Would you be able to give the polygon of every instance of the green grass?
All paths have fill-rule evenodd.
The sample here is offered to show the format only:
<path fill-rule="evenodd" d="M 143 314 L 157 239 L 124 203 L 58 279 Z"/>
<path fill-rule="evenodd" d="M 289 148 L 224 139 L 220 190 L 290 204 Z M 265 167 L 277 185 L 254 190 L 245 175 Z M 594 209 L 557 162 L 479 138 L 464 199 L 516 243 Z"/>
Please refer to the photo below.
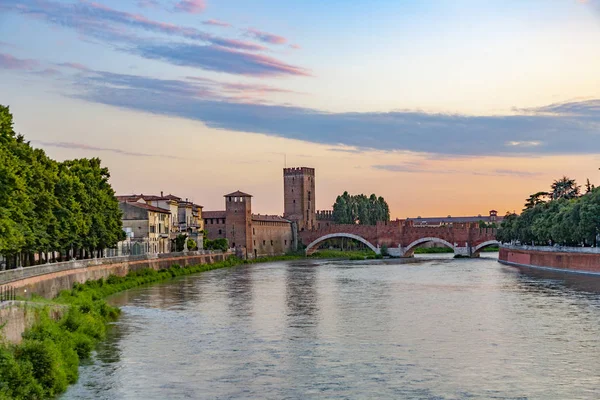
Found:
<path fill-rule="evenodd" d="M 330 258 L 334 259 L 336 258 L 354 260 L 361 260 L 370 259 L 381 258 L 372 251 L 368 250 L 331 250 L 328 249 L 324 250 L 319 250 L 308 257 L 313 258 Z"/>
<path fill-rule="evenodd" d="M 434 254 L 449 253 L 453 253 L 454 251 L 453 249 L 446 247 L 435 247 L 427 248 L 419 247 L 414 250 L 414 254 Z"/>

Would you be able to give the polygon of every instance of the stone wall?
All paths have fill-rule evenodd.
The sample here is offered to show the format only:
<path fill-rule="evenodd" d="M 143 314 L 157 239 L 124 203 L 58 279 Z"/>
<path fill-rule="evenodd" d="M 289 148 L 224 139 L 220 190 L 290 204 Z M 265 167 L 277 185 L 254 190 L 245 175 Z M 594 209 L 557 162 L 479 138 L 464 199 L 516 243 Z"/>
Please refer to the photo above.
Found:
<path fill-rule="evenodd" d="M 34 293 L 47 298 L 51 298 L 57 295 L 61 290 L 70 289 L 75 282 L 83 283 L 89 280 L 96 280 L 102 278 L 106 278 L 110 275 L 125 276 L 128 272 L 147 268 L 160 269 L 165 269 L 177 264 L 184 266 L 203 264 L 208 264 L 225 260 L 231 254 L 218 252 L 199 251 L 195 252 L 158 254 L 149 254 L 137 256 L 129 256 L 80 260 L 29 267 L 10 270 L 0 271 L 0 287 L 15 287 L 17 296 L 29 297 Z"/>
<path fill-rule="evenodd" d="M 499 261 L 504 264 L 519 266 L 527 266 L 537 268 L 543 268 L 561 270 L 573 272 L 600 274 L 600 248 L 583 248 L 549 247 L 517 246 L 501 246 L 499 256 Z"/>
<path fill-rule="evenodd" d="M 0 331 L 3 339 L 10 343 L 17 344 L 22 341 L 22 334 L 28 328 L 34 325 L 39 319 L 41 311 L 49 313 L 51 317 L 57 319 L 62 316 L 66 306 L 54 305 L 50 306 L 42 303 L 33 303 L 17 301 L 4 302 L 0 306 Z"/>
<path fill-rule="evenodd" d="M 253 222 L 252 226 L 253 240 L 253 244 L 255 252 L 255 256 L 267 256 L 282 255 L 287 253 L 293 249 L 293 238 L 292 227 L 290 223 L 272 222 Z"/>

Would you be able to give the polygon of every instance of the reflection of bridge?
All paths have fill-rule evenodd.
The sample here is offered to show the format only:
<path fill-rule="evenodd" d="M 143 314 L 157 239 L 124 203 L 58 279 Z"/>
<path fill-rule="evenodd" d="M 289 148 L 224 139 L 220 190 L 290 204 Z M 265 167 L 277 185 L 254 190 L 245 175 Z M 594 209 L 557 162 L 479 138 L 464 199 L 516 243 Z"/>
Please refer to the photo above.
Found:
<path fill-rule="evenodd" d="M 350 238 L 361 242 L 374 251 L 379 254 L 383 245 L 387 246 L 389 255 L 397 257 L 412 257 L 416 248 L 425 243 L 436 243 L 454 250 L 455 255 L 470 257 L 478 257 L 481 250 L 486 247 L 499 244 L 496 240 L 496 229 L 490 228 L 480 228 L 478 223 L 472 223 L 456 224 L 437 227 L 428 227 L 414 226 L 411 221 L 399 220 L 398 221 L 380 222 L 373 226 L 361 225 L 340 225 L 332 224 L 323 228 L 314 230 L 307 230 L 299 232 L 299 237 L 306 246 L 306 253 L 310 254 L 316 251 L 321 243 L 331 238 Z"/>

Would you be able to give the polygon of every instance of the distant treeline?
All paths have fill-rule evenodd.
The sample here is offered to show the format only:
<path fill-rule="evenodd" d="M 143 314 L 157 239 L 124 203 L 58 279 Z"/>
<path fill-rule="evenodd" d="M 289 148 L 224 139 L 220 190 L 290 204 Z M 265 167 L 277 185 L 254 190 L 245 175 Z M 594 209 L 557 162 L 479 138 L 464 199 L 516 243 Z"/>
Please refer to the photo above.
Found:
<path fill-rule="evenodd" d="M 8 267 L 34 265 L 37 253 L 39 262 L 46 262 L 48 253 L 57 252 L 64 256 L 68 254 L 81 258 L 90 257 L 95 254 L 101 255 L 103 249 L 112 247 L 125 237 L 122 227 L 121 213 L 112 188 L 108 181 L 110 175 L 108 169 L 102 167 L 99 158 L 79 159 L 61 162 L 50 159 L 43 150 L 34 148 L 13 130 L 13 119 L 8 107 L 0 105 L 0 254 L 6 258 Z"/>
<path fill-rule="evenodd" d="M 518 241 L 522 244 L 535 245 L 552 245 L 556 244 L 570 246 L 596 246 L 600 229 L 600 188 L 596 188 L 587 181 L 585 194 L 581 194 L 580 188 L 573 179 L 565 177 L 552 183 L 552 190 L 548 192 L 540 192 L 533 194 L 526 200 L 525 207 L 521 215 L 510 214 L 505 217 L 497 234 L 497 239 L 505 243 Z"/>

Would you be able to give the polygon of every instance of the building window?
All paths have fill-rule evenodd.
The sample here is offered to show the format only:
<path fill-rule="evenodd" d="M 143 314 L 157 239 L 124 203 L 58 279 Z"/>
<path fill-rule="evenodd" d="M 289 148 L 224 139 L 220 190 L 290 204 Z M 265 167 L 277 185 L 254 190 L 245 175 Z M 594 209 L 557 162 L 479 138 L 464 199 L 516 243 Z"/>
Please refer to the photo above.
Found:
<path fill-rule="evenodd" d="M 232 197 L 228 197 L 228 201 L 231 202 L 232 201 Z"/>
<path fill-rule="evenodd" d="M 263 245 L 266 245 L 266 241 L 264 239 L 263 241 Z"/>
<path fill-rule="evenodd" d="M 287 245 L 287 240 L 284 241 L 285 245 Z"/>
<path fill-rule="evenodd" d="M 310 202 L 311 198 L 311 191 L 308 191 L 308 199 Z"/>
<path fill-rule="evenodd" d="M 255 235 L 255 228 L 253 228 L 253 235 Z"/>
<path fill-rule="evenodd" d="M 218 231 L 219 236 L 220 235 L 222 234 L 222 230 L 220 228 Z"/>
<path fill-rule="evenodd" d="M 254 246 L 256 246 L 256 240 L 254 240 L 253 243 Z"/>
<path fill-rule="evenodd" d="M 271 246 L 273 246 L 273 240 L 269 241 L 271 242 Z"/>
<path fill-rule="evenodd" d="M 294 205 L 296 202 L 295 198 L 293 201 Z"/>
<path fill-rule="evenodd" d="M 240 197 L 240 202 L 244 202 L 244 198 L 242 197 Z"/>

